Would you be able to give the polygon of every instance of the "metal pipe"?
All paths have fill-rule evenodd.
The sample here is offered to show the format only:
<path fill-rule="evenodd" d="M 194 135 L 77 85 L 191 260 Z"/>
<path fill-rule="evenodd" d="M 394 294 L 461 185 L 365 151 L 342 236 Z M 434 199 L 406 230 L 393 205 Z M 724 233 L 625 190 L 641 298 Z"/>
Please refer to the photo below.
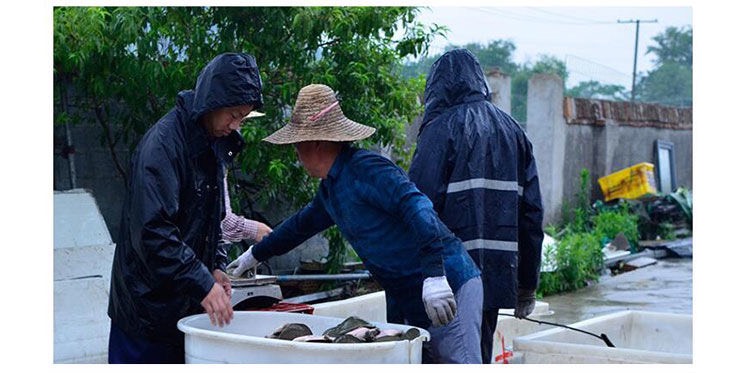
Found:
<path fill-rule="evenodd" d="M 284 299 L 284 302 L 291 303 L 306 303 L 318 301 L 336 297 L 344 293 L 344 288 L 337 288 L 331 290 L 303 295 L 286 299 Z"/>
<path fill-rule="evenodd" d="M 76 178 L 77 178 L 74 158 L 76 156 L 71 152 L 67 154 L 69 170 L 70 185 L 71 189 L 76 189 L 77 185 Z M 66 139 L 66 145 L 68 149 L 72 149 L 72 137 L 69 125 L 68 123 L 65 123 Z"/>
<path fill-rule="evenodd" d="M 68 153 L 63 155 L 68 159 L 68 167 L 71 189 L 77 189 L 77 179 L 74 156 L 75 158 L 74 151 L 68 151 L 74 149 L 69 122 L 67 119 L 64 124 L 65 132 L 65 151 Z M 61 84 L 60 93 L 62 112 L 68 114 L 67 86 L 65 84 Z"/>
<path fill-rule="evenodd" d="M 277 275 L 276 282 L 303 281 L 315 281 L 338 280 L 357 280 L 368 279 L 372 277 L 368 270 L 360 273 L 340 274 L 319 274 L 297 275 Z"/>

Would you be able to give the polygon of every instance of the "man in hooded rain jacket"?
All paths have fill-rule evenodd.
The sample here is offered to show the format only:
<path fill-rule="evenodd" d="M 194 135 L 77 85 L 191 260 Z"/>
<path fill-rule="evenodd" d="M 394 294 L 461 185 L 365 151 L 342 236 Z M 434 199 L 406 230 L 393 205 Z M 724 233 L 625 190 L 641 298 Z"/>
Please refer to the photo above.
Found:
<path fill-rule="evenodd" d="M 476 264 L 481 268 L 484 291 L 481 349 L 483 363 L 490 363 L 495 329 L 499 308 L 514 308 L 516 317 L 523 318 L 532 313 L 535 301 L 534 294 L 538 282 L 542 242 L 543 238 L 542 223 L 543 211 L 532 145 L 519 125 L 513 118 L 490 102 L 490 92 L 482 70 L 476 58 L 466 48 L 447 52 L 433 64 L 427 78 L 425 93 L 425 114 L 419 132 L 416 151 L 409 170 L 409 176 L 419 189 L 430 198 L 440 218 L 461 240 Z"/>
<path fill-rule="evenodd" d="M 177 328 L 178 319 L 205 311 L 213 324 L 222 326 L 230 322 L 233 314 L 230 300 L 231 288 L 226 269 L 227 257 L 218 244 L 222 234 L 220 223 L 224 214 L 223 187 L 224 168 L 245 144 L 237 130 L 247 115 L 262 106 L 260 75 L 254 57 L 243 53 L 225 53 L 216 57 L 205 66 L 199 75 L 194 89 L 180 92 L 175 106 L 145 133 L 131 160 L 129 185 L 123 209 L 120 238 L 114 255 L 108 313 L 111 319 L 109 354 L 109 363 L 184 363 L 184 335 Z"/>

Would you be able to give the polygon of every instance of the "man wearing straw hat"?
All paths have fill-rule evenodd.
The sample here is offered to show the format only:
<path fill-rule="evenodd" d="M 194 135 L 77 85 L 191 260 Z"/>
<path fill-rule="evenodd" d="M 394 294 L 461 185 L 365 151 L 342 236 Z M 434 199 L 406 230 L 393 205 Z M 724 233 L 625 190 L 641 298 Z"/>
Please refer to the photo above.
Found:
<path fill-rule="evenodd" d="M 322 179 L 317 193 L 311 202 L 285 221 L 259 243 L 249 249 L 227 267 L 236 277 L 264 260 L 290 251 L 314 235 L 336 224 L 362 260 L 365 266 L 386 292 L 388 322 L 406 324 L 428 329 L 432 340 L 424 345 L 423 362 L 448 363 L 480 363 L 480 332 L 482 288 L 479 271 L 460 242 L 438 218 L 429 200 L 409 181 L 405 172 L 385 157 L 351 146 L 350 142 L 370 137 L 376 129 L 355 122 L 345 117 L 333 90 L 325 85 L 313 84 L 302 88 L 299 92 L 290 123 L 263 140 L 276 144 L 293 144 L 300 162 L 311 176 Z"/>

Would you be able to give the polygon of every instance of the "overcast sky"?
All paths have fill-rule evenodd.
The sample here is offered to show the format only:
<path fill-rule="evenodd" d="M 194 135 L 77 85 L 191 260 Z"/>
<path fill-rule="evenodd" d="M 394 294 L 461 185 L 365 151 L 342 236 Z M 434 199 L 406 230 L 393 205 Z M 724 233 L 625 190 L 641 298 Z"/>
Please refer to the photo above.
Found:
<path fill-rule="evenodd" d="M 636 27 L 636 23 L 624 24 L 617 21 L 641 20 L 648 21 L 656 19 L 656 23 L 640 23 L 637 70 L 641 74 L 653 68 L 654 53 L 646 54 L 647 47 L 655 44 L 652 38 L 670 26 L 680 27 L 692 25 L 692 6 L 648 7 L 601 7 L 582 6 L 530 7 L 519 6 L 509 7 L 493 7 L 476 5 L 467 7 L 433 6 L 422 11 L 418 19 L 425 24 L 434 23 L 449 26 L 448 38 L 436 40 L 431 45 L 430 54 L 441 52 L 447 44 L 463 45 L 472 42 L 486 44 L 493 40 L 502 39 L 512 41 L 517 48 L 513 56 L 515 62 L 537 61 L 542 54 L 552 55 L 566 62 L 570 73 L 568 87 L 575 85 L 579 81 L 592 79 L 611 84 L 618 84 L 630 89 L 633 67 Z"/>

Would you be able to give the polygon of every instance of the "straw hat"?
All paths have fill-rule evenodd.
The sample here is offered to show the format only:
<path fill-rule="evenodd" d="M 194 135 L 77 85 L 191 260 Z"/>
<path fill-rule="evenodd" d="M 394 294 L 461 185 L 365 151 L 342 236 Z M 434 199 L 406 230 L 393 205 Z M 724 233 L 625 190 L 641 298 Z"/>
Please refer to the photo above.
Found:
<path fill-rule="evenodd" d="M 333 90 L 325 85 L 314 84 L 303 87 L 299 92 L 290 122 L 263 140 L 276 144 L 289 144 L 307 141 L 328 141 L 339 142 L 360 140 L 369 137 L 374 133 L 375 129 L 355 122 L 345 117 Z"/>

